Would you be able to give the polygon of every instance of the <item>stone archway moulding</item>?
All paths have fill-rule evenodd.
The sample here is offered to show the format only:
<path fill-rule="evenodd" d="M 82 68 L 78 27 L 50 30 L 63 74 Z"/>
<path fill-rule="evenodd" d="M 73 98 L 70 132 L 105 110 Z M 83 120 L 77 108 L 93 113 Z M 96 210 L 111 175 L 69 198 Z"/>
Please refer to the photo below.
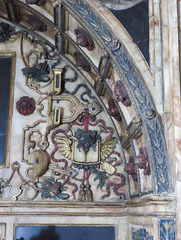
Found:
<path fill-rule="evenodd" d="M 127 91 L 131 94 L 131 98 L 144 123 L 147 132 L 149 136 L 150 150 L 152 152 L 156 183 L 156 192 L 159 193 L 165 192 L 170 193 L 171 189 L 169 178 L 168 167 L 168 158 L 166 148 L 161 121 L 159 116 L 156 112 L 154 104 L 150 97 L 143 80 L 139 72 L 135 67 L 135 66 L 128 55 L 124 47 L 118 47 L 119 41 L 113 34 L 106 25 L 101 19 L 88 5 L 81 1 L 63 1 L 63 3 L 66 7 L 66 9 L 72 13 L 75 18 L 79 14 L 82 23 L 85 27 L 90 29 L 95 36 L 97 41 L 100 42 L 101 39 L 101 45 L 105 46 L 114 61 L 114 66 L 119 74 L 120 78 L 126 86 Z"/>

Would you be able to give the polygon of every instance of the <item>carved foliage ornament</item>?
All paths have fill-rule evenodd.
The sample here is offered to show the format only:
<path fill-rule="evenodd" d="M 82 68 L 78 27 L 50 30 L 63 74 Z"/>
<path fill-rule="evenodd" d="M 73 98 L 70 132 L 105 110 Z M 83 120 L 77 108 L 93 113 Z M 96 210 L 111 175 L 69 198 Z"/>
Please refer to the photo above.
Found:
<path fill-rule="evenodd" d="M 66 190 L 66 187 L 61 186 L 61 183 L 57 181 L 53 178 L 44 178 L 42 185 L 42 199 L 52 198 L 56 199 L 57 198 L 65 200 L 70 196 L 66 193 L 63 193 L 64 190 Z"/>
<path fill-rule="evenodd" d="M 137 181 L 137 167 L 144 170 L 144 175 L 149 175 L 151 174 L 150 169 L 150 165 L 148 157 L 148 153 L 146 147 L 139 149 L 139 155 L 136 156 L 136 160 L 134 160 L 134 157 L 129 157 L 129 163 L 127 163 L 124 169 L 128 174 L 129 176 L 130 174 L 134 181 Z"/>
<path fill-rule="evenodd" d="M 128 175 L 130 175 L 134 181 L 137 181 L 137 167 L 134 162 L 134 157 L 129 157 L 129 161 L 130 162 L 126 163 L 124 170 L 126 170 L 124 171 L 128 173 Z"/>
<path fill-rule="evenodd" d="M 153 240 L 153 236 L 149 235 L 149 233 L 145 230 L 147 229 L 141 228 L 135 232 L 132 232 L 132 240 L 141 240 L 139 239 L 144 240 Z"/>
<path fill-rule="evenodd" d="M 142 148 L 140 148 L 139 151 L 139 155 L 136 156 L 136 161 L 133 163 L 136 165 L 141 169 L 144 169 L 144 175 L 149 175 L 151 174 L 150 169 L 150 165 L 148 157 L 148 153 L 146 147 Z"/>
<path fill-rule="evenodd" d="M 163 240 L 167 239 L 170 240 L 175 240 L 175 221 L 174 219 L 170 220 L 172 219 L 163 219 L 161 220 L 160 221 L 160 239 Z"/>

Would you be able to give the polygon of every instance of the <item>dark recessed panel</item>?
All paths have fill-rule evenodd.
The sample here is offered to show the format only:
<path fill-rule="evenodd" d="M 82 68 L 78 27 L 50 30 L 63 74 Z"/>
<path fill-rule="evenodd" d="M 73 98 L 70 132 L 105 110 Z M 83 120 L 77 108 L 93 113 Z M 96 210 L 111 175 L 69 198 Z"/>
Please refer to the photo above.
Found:
<path fill-rule="evenodd" d="M 10 90 L 11 76 L 11 72 L 12 58 L 8 58 L 0 57 L 0 164 L 4 164 L 5 162 L 6 141 L 7 126 L 9 110 L 9 106 Z"/>
<path fill-rule="evenodd" d="M 148 63 L 149 63 L 149 19 L 148 4 L 147 0 L 145 3 L 145 1 L 136 5 L 129 9 L 125 10 L 111 10 L 112 12 L 127 30 L 133 39 L 133 41 L 137 44 L 144 56 Z"/>
<path fill-rule="evenodd" d="M 16 228 L 15 235 L 15 239 L 18 240 L 71 240 L 98 240 L 102 239 L 107 240 L 115 240 L 115 227 L 111 226 L 17 226 Z"/>

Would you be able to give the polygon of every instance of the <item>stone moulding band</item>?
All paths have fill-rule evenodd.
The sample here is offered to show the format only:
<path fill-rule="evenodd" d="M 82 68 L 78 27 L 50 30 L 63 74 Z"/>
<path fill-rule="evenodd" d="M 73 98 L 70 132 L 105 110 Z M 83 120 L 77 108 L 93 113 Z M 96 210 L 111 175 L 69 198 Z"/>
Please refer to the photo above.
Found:
<path fill-rule="evenodd" d="M 154 171 L 154 182 L 156 183 L 155 190 L 157 194 L 165 193 L 167 194 L 172 192 L 171 181 L 169 180 L 168 159 L 166 144 L 163 131 L 160 117 L 158 113 L 153 115 L 152 117 L 147 113 L 152 112 L 156 113 L 154 104 L 147 89 L 143 79 L 141 75 L 131 60 L 123 46 L 117 47 L 112 43 L 118 42 L 115 37 L 111 31 L 98 15 L 93 9 L 81 0 L 63 0 L 63 7 L 75 17 L 81 24 L 90 30 L 95 37 L 95 42 L 98 38 L 97 44 L 106 47 L 112 59 L 112 63 L 124 85 L 127 91 L 131 96 L 130 98 L 134 106 L 142 119 L 143 123 L 146 133 L 147 143 L 151 154 L 153 167 Z"/>

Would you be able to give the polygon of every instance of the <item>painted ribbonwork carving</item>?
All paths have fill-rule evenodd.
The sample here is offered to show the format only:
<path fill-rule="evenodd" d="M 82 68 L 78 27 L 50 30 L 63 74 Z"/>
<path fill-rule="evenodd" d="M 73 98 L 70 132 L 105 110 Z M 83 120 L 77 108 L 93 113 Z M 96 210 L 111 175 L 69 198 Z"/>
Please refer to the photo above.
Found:
<path fill-rule="evenodd" d="M 40 120 L 36 121 L 35 123 L 24 128 L 24 150 L 22 160 L 31 166 L 26 171 L 32 185 L 43 199 L 68 200 L 75 201 L 77 200 L 85 202 L 109 200 L 114 201 L 127 198 L 125 186 L 126 179 L 122 164 L 121 152 L 120 152 L 113 128 L 107 124 L 106 117 L 98 100 L 89 88 L 72 68 L 67 65 L 63 67 L 68 70 L 62 75 L 63 69 L 53 69 L 54 77 L 51 81 L 47 71 L 45 77 L 49 80 L 49 84 L 53 89 L 51 93 L 39 100 L 37 107 L 40 105 L 38 112 L 40 116 Z M 23 69 L 25 75 L 32 78 L 32 81 L 36 81 L 37 75 L 32 72 L 31 76 L 27 75 L 32 70 L 30 69 Z M 38 84 L 44 84 L 44 76 Z M 67 77 L 71 74 L 73 78 Z M 47 114 L 44 110 L 47 109 Z M 45 128 L 45 131 L 40 130 Z"/>

